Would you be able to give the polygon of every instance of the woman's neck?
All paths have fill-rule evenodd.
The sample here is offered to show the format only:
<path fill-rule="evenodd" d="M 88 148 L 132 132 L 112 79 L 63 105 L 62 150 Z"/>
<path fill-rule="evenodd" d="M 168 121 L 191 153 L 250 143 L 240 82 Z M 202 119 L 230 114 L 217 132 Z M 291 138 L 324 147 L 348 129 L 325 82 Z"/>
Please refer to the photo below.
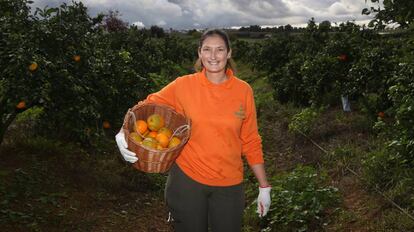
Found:
<path fill-rule="evenodd" d="M 209 81 L 215 84 L 219 84 L 225 82 L 228 78 L 226 74 L 226 72 L 219 72 L 215 73 L 209 72 L 206 71 L 206 76 Z"/>

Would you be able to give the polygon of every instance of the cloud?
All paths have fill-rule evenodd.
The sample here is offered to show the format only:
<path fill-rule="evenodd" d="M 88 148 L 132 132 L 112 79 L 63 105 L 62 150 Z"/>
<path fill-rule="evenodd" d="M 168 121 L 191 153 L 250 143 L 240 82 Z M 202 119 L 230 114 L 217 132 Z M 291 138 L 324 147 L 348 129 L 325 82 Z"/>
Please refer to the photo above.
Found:
<path fill-rule="evenodd" d="M 366 20 L 372 17 L 361 15 L 362 9 L 366 7 L 365 1 L 361 0 L 248 0 L 222 0 L 218 1 L 204 0 L 119 0 L 115 1 L 109 0 L 81 0 L 87 6 L 92 17 L 101 12 L 106 12 L 110 10 L 118 10 L 122 19 L 132 24 L 144 25 L 148 27 L 152 25 L 157 25 L 165 28 L 188 29 L 194 28 L 221 27 L 258 25 L 287 25 L 306 24 L 312 16 L 318 22 L 326 20 L 333 22 L 352 20 Z M 62 2 L 70 2 L 67 0 L 56 1 L 48 0 L 34 0 L 34 5 L 42 8 L 46 5 L 53 7 L 58 6 Z"/>
<path fill-rule="evenodd" d="M 137 26 L 139 28 L 144 28 L 145 26 L 142 22 L 138 21 L 137 22 L 133 22 L 132 25 Z"/>

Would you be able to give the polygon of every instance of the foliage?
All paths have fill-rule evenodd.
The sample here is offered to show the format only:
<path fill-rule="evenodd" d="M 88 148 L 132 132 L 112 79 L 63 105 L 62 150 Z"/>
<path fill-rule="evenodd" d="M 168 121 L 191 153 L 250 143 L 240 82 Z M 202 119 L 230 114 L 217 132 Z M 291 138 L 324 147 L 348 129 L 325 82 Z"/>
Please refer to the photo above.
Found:
<path fill-rule="evenodd" d="M 348 76 L 349 69 L 354 61 L 357 57 L 358 49 L 354 45 L 360 45 L 362 34 L 359 34 L 359 28 L 353 24 L 348 23 L 339 25 L 342 32 L 329 35 L 323 27 L 319 28 L 312 19 L 310 20 L 306 32 L 301 36 L 288 36 L 276 37 L 263 44 L 259 51 L 262 51 L 255 60 L 255 68 L 263 70 L 268 73 L 269 79 L 275 90 L 275 98 L 283 103 L 292 102 L 297 105 L 301 106 L 332 104 L 327 96 L 335 94 L 349 94 L 356 91 L 356 85 Z"/>
<path fill-rule="evenodd" d="M 408 167 L 404 158 L 401 154 L 395 153 L 385 148 L 382 148 L 368 153 L 362 163 L 364 178 L 369 187 L 373 189 L 377 188 L 379 190 L 384 192 L 387 196 L 398 204 L 413 210 L 414 206 L 412 201 L 412 197 L 414 178 L 414 173 L 411 168 Z"/>
<path fill-rule="evenodd" d="M 0 12 L 0 67 L 2 71 L 0 78 L 0 141 L 2 141 L 4 133 L 17 114 L 25 109 L 17 109 L 16 106 L 20 101 L 24 101 L 27 107 L 34 105 L 42 99 L 42 95 L 44 91 L 44 78 L 39 74 L 44 72 L 41 68 L 35 72 L 29 71 L 29 65 L 40 58 L 42 54 L 36 54 L 35 40 L 33 36 L 35 32 L 33 28 L 37 26 L 30 14 L 30 9 L 27 5 L 29 1 L 0 1 Z M 39 67 L 45 63 L 37 60 Z"/>
<path fill-rule="evenodd" d="M 339 200 L 338 190 L 326 184 L 327 178 L 326 174 L 319 174 L 314 168 L 307 166 L 299 166 L 291 172 L 283 175 L 276 176 L 271 180 L 272 186 L 271 199 L 272 197 L 272 204 L 269 212 L 265 219 L 268 221 L 268 226 L 262 231 L 307 231 L 311 229 L 320 228 L 324 220 L 325 210 L 338 204 Z"/>
<path fill-rule="evenodd" d="M 1 77 L 0 100 L 1 106 L 0 142 L 10 124 L 18 114 L 37 105 L 43 108 L 39 133 L 46 135 L 89 144 L 98 136 L 103 134 L 103 122 L 109 122 L 112 127 L 120 127 L 123 115 L 126 110 L 153 90 L 160 88 L 159 84 L 153 81 L 150 76 L 159 75 L 163 77 L 163 84 L 187 72 L 178 65 L 194 59 L 196 50 L 185 41 L 166 34 L 158 28 L 154 27 L 149 30 L 140 30 L 135 27 L 127 28 L 127 24 L 117 21 L 118 13 L 110 12 L 109 16 L 99 15 L 92 19 L 87 13 L 87 9 L 82 3 L 72 2 L 71 6 L 65 3 L 56 8 L 37 9 L 33 15 L 30 14 L 29 2 L 25 0 L 17 1 L 1 1 L 0 68 L 5 71 Z M 24 107 L 17 107 L 23 101 Z"/>
<path fill-rule="evenodd" d="M 364 177 L 368 179 L 372 186 L 377 186 L 385 191 L 387 191 L 391 198 L 401 204 L 413 209 L 412 198 L 414 174 L 413 170 L 414 164 L 414 135 L 413 131 L 414 103 L 414 93 L 412 89 L 414 85 L 412 78 L 414 71 L 413 62 L 409 63 L 400 63 L 399 68 L 393 77 L 395 85 L 389 87 L 387 93 L 390 98 L 392 105 L 386 112 L 388 117 L 394 117 L 394 121 L 379 117 L 375 127 L 386 141 L 387 146 L 368 154 L 367 158 L 364 162 Z"/>
<path fill-rule="evenodd" d="M 413 90 L 414 84 L 412 77 L 414 73 L 414 67 L 412 62 L 407 63 L 400 63 L 397 70 L 393 76 L 393 84 L 387 92 L 391 102 L 391 107 L 386 110 L 386 117 L 379 117 L 375 128 L 379 131 L 381 136 L 385 139 L 387 146 L 368 154 L 364 162 L 364 177 L 369 180 L 371 187 L 376 186 L 385 191 L 390 198 L 402 205 L 404 205 L 410 209 L 414 209 L 414 205 L 412 202 L 412 198 L 414 174 L 413 170 L 414 164 L 414 129 L 413 125 L 414 111 L 414 94 Z M 388 120 L 391 116 L 395 120 Z M 401 60 L 406 60 L 403 56 Z"/>
<path fill-rule="evenodd" d="M 390 146 L 393 150 L 404 157 L 405 162 L 410 168 L 414 168 L 414 90 L 413 92 L 414 84 L 412 77 L 414 73 L 414 62 L 409 63 L 401 63 L 395 77 L 397 83 L 389 88 L 389 95 L 393 103 L 393 107 L 391 111 L 395 113 L 395 121 L 391 129 L 393 134 Z"/>
<path fill-rule="evenodd" d="M 375 14 L 373 19 L 369 25 L 381 29 L 383 29 L 386 25 L 394 23 L 398 23 L 400 27 L 406 28 L 413 23 L 414 19 L 414 15 L 413 11 L 414 7 L 414 2 L 410 0 L 386 0 L 382 1 L 383 9 L 380 8 L 380 0 L 371 0 L 372 3 L 378 4 L 377 8 L 375 7 L 365 8 L 362 10 L 362 14 L 370 15 L 371 14 Z"/>
<path fill-rule="evenodd" d="M 380 40 L 376 40 L 376 45 L 373 40 L 370 46 L 363 48 L 361 52 L 361 58 L 355 62 L 349 71 L 349 78 L 354 81 L 357 91 L 354 95 L 359 95 L 362 103 L 364 107 L 370 115 L 376 116 L 377 113 L 390 107 L 390 102 L 387 95 L 387 88 L 392 85 L 393 81 L 392 76 L 395 70 L 397 61 L 395 58 L 398 54 L 398 47 L 400 43 L 399 41 L 394 41 Z"/>
<path fill-rule="evenodd" d="M 274 90 L 274 99 L 284 104 L 291 103 L 302 107 L 330 105 L 338 105 L 340 95 L 348 95 L 351 100 L 356 103 L 356 108 L 365 113 L 366 119 L 359 121 L 364 123 L 378 120 L 375 127 L 386 145 L 382 150 L 371 152 L 364 162 L 364 169 L 365 175 L 371 182 L 372 186 L 381 186 L 397 200 L 412 207 L 408 199 L 412 198 L 412 190 L 408 187 L 413 178 L 412 169 L 414 165 L 414 122 L 414 97 L 412 76 L 414 75 L 413 62 L 414 55 L 412 30 L 405 30 L 396 35 L 390 34 L 381 35 L 377 31 L 364 28 L 350 22 L 340 24 L 336 33 L 325 33 L 327 25 L 317 25 L 311 18 L 303 35 L 298 35 L 285 37 L 277 36 L 260 44 L 256 49 L 257 53 L 253 62 L 255 68 L 265 73 Z M 300 130 L 304 133 L 310 133 L 315 116 L 310 107 L 305 109 L 293 117 L 289 125 L 290 132 Z"/>
<path fill-rule="evenodd" d="M 303 133 L 307 135 L 311 132 L 313 125 L 319 116 L 320 114 L 321 109 L 317 109 L 313 107 L 309 107 L 303 109 L 292 117 L 291 121 L 288 126 L 289 131 L 295 133 Z"/>
<path fill-rule="evenodd" d="M 232 58 L 236 59 L 245 63 L 249 63 L 250 59 L 250 57 L 252 50 L 252 46 L 249 42 L 242 40 L 235 40 L 232 44 Z"/>
<path fill-rule="evenodd" d="M 262 45 L 257 47 L 251 55 L 256 58 L 251 60 L 254 69 L 272 72 L 283 66 L 288 60 L 286 59 L 289 55 L 290 50 L 289 45 L 290 45 L 288 41 L 291 39 L 289 36 L 281 36 L 264 41 Z M 248 51 L 243 53 L 248 54 Z"/>

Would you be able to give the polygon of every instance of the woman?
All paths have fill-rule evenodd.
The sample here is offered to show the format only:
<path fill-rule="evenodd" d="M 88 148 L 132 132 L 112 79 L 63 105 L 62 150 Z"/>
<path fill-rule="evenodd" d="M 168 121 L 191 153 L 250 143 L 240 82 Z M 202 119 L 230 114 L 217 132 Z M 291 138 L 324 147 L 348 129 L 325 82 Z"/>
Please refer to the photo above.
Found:
<path fill-rule="evenodd" d="M 264 166 L 261 139 L 258 133 L 253 91 L 247 83 L 237 78 L 233 74 L 230 43 L 227 34 L 221 30 L 213 29 L 204 32 L 199 43 L 198 54 L 199 58 L 195 66 L 198 72 L 178 78 L 156 93 L 150 94 L 145 101 L 149 103 L 165 104 L 175 108 L 177 112 L 182 113 L 191 119 L 192 123 L 191 137 L 174 164 L 170 170 L 165 191 L 165 199 L 171 214 L 175 230 L 179 232 L 200 232 L 207 231 L 209 226 L 213 232 L 241 232 L 244 206 L 243 173 L 243 165 L 242 154 L 245 156 L 259 183 L 258 210 L 259 216 L 265 216 L 269 209 L 271 188 L 267 181 Z M 115 138 L 125 160 L 133 163 L 137 161 L 135 154 L 127 149 L 127 144 L 122 131 Z"/>

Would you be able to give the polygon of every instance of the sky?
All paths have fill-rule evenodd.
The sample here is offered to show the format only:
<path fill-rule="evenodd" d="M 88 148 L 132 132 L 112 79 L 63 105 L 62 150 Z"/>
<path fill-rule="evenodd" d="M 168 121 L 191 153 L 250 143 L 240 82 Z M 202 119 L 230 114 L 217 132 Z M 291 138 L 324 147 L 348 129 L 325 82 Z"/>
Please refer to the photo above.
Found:
<path fill-rule="evenodd" d="M 306 26 L 307 22 L 313 17 L 317 23 L 328 19 L 331 23 L 339 23 L 349 21 L 353 21 L 359 24 L 367 24 L 372 17 L 361 14 L 363 8 L 370 7 L 371 1 L 359 0 L 81 0 L 88 9 L 91 16 L 95 16 L 99 13 L 106 13 L 110 10 L 118 11 L 122 20 L 140 27 L 148 27 L 155 25 L 165 28 L 182 29 L 225 28 L 254 25 L 269 26 L 276 26 L 289 24 L 293 26 Z M 64 0 L 35 0 L 31 7 L 34 8 L 55 7 L 64 2 L 70 3 L 72 1 Z"/>

